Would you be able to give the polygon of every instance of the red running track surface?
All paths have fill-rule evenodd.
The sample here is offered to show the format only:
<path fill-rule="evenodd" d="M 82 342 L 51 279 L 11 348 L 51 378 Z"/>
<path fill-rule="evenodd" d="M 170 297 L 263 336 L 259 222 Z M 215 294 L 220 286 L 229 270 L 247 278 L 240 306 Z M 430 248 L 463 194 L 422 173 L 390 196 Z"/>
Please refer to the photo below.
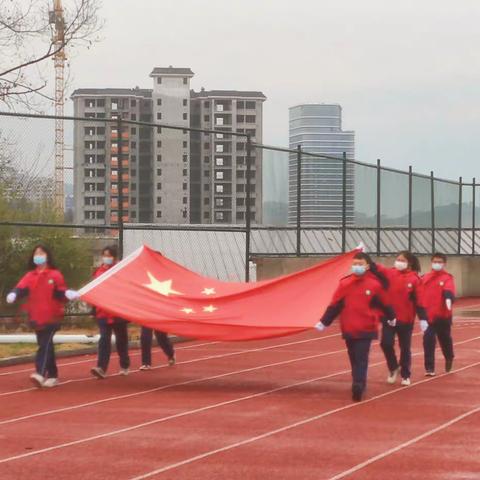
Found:
<path fill-rule="evenodd" d="M 242 343 L 195 342 L 178 345 L 177 366 L 168 369 L 160 352 L 154 353 L 158 368 L 147 372 L 134 371 L 129 377 L 114 376 L 102 381 L 91 379 L 88 373 L 96 358 L 90 356 L 59 360 L 63 384 L 56 389 L 39 391 L 30 387 L 28 379 L 32 364 L 0 369 L 0 479 L 144 479 L 264 479 L 267 475 L 282 479 L 365 479 L 431 480 L 480 478 L 480 322 L 474 319 L 459 320 L 453 331 L 456 353 L 454 373 L 443 375 L 443 360 L 437 351 L 437 377 L 427 379 L 423 376 L 421 336 L 416 330 L 413 345 L 413 385 L 407 388 L 386 385 L 386 365 L 377 343 L 372 349 L 368 391 L 364 402 L 357 404 L 350 401 L 350 373 L 344 345 L 335 326 L 320 335 L 311 333 L 269 341 Z M 139 352 L 132 352 L 133 367 L 139 367 Z M 111 367 L 114 374 L 119 364 L 114 354 Z"/>

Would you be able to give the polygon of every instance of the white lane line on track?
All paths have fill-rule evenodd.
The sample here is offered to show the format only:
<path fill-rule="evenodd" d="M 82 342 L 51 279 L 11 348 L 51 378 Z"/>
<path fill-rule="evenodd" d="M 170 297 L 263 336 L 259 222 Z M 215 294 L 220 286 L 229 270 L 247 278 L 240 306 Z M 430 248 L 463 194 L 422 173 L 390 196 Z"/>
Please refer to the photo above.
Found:
<path fill-rule="evenodd" d="M 103 399 L 51 410 L 47 411 L 0 421 L 0 425 L 4 425 L 14 423 L 20 421 L 78 409 L 113 401 L 125 399 L 143 395 L 175 387 L 189 385 L 239 374 L 252 372 L 266 368 L 294 363 L 341 353 L 345 352 L 345 348 L 339 350 L 292 359 L 286 360 L 279 362 L 258 366 L 221 374 L 164 385 L 146 390 L 127 394 L 110 397 Z"/>
<path fill-rule="evenodd" d="M 410 389 L 422 384 L 440 379 L 444 377 L 476 366 L 480 366 L 480 362 L 476 362 L 448 373 L 442 374 L 435 377 L 430 377 L 415 383 L 407 387 L 401 387 L 367 399 L 361 402 L 348 404 L 342 407 L 327 411 L 320 414 L 264 433 L 229 445 L 206 452 L 166 466 L 129 479 L 130 480 L 143 480 L 168 471 L 199 461 L 217 454 L 232 450 L 235 448 L 250 444 L 255 442 L 292 429 L 303 426 L 331 415 L 372 402 L 378 399 L 400 392 Z"/>
<path fill-rule="evenodd" d="M 363 462 L 358 464 L 351 468 L 329 478 L 328 480 L 340 480 L 378 461 L 399 451 L 435 434 L 475 414 L 480 412 L 480 406 L 477 407 L 456 417 L 405 442 L 380 454 L 374 456 Z"/>
<path fill-rule="evenodd" d="M 94 353 L 90 354 L 85 354 L 91 358 L 71 362 L 59 363 L 56 365 L 60 368 L 61 367 L 76 365 L 86 363 L 95 362 L 97 359 L 97 355 Z M 199 347 L 203 347 L 208 345 L 212 345 L 222 343 L 217 341 L 215 342 L 211 342 L 199 344 L 183 346 L 179 347 L 175 347 L 176 352 L 178 350 L 194 349 Z M 1 372 L 0 376 L 4 376 L 13 375 L 21 373 L 34 372 L 33 364 L 32 367 L 27 369 L 22 369 L 5 372 Z M 133 352 L 129 354 L 131 357 L 136 356 L 140 356 L 142 352 Z M 159 351 L 161 349 L 158 347 Z"/>
<path fill-rule="evenodd" d="M 185 365 L 215 359 L 225 358 L 226 357 L 270 350 L 286 346 L 302 344 L 304 343 L 323 340 L 339 336 L 342 334 L 338 333 L 336 334 L 328 335 L 309 339 L 264 347 L 260 347 L 254 349 L 237 351 L 224 354 L 215 355 L 178 362 L 175 365 Z M 38 388 L 29 388 L 8 392 L 0 393 L 0 397 L 1 397 L 38 390 Z M 77 379 L 66 380 L 59 385 L 66 385 L 66 384 L 93 380 L 98 381 L 95 377 L 90 376 Z M 154 370 L 164 368 L 172 368 L 167 365 L 161 365 L 151 368 Z M 135 370 L 130 373 L 140 373 L 144 375 L 146 373 Z M 108 376 L 109 378 L 121 375 L 117 373 Z"/>
<path fill-rule="evenodd" d="M 231 400 L 193 410 L 172 415 L 167 417 L 163 417 L 146 422 L 121 429 L 101 434 L 46 448 L 2 459 L 0 459 L 0 464 L 15 460 L 24 458 L 68 447 L 77 445 L 127 432 L 167 421 L 173 419 L 186 416 L 206 410 L 210 410 L 224 405 L 231 404 L 272 393 L 272 391 L 266 391 Z M 361 403 L 364 404 L 387 395 L 411 388 L 417 385 L 443 377 L 451 374 L 445 374 L 435 377 L 430 377 L 427 379 L 413 384 L 409 387 L 401 387 L 369 399 Z M 310 421 L 327 416 L 360 404 L 353 403 L 324 413 L 315 417 Z M 314 382 L 324 378 L 330 378 L 351 372 L 349 370 L 344 370 L 330 374 L 324 377 L 320 377 L 301 382 L 301 384 L 305 384 Z M 480 362 L 450 372 L 455 373 L 480 364 Z M 467 343 L 479 339 L 480 336 L 457 343 L 456 345 Z M 295 384 L 279 387 L 282 390 L 289 388 L 297 384 Z M 383 360 L 370 366 L 384 365 Z M 284 427 L 278 431 L 288 430 L 295 427 Z M 219 450 L 221 451 L 227 450 L 234 447 L 230 446 Z M 264 434 L 257 439 L 267 436 L 271 435 Z M 302 422 L 294 424 L 296 426 L 303 424 Z M 246 442 L 242 441 L 237 447 Z M 336 352 L 329 352 L 326 354 L 332 354 Z M 222 376 L 227 376 L 230 374 L 222 374 Z M 414 355 L 420 355 L 420 352 Z M 148 478 L 146 477 L 138 477 L 141 478 Z M 278 433 L 276 429 L 274 432 Z M 287 362 L 293 362 L 291 360 Z M 274 389 L 276 392 L 278 389 Z M 159 472 L 155 471 L 155 474 Z"/>

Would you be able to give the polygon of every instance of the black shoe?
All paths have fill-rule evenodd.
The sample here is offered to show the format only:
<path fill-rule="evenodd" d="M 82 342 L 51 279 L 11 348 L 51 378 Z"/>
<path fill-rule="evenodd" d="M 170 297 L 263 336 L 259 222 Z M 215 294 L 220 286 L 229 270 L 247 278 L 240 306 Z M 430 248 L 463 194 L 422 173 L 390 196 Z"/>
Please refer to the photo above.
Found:
<path fill-rule="evenodd" d="M 446 373 L 447 373 L 451 372 L 453 365 L 453 359 L 446 359 L 445 362 L 445 369 Z"/>
<path fill-rule="evenodd" d="M 352 400 L 356 402 L 360 402 L 362 399 L 363 390 L 361 386 L 359 385 L 354 384 L 353 386 L 352 384 Z"/>

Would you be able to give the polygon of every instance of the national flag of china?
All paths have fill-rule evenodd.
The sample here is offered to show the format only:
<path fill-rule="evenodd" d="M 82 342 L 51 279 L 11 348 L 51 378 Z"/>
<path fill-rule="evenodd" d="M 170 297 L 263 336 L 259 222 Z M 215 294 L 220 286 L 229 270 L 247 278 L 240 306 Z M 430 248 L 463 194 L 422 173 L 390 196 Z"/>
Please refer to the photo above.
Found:
<path fill-rule="evenodd" d="M 297 333 L 312 328 L 319 320 L 334 292 L 340 278 L 347 274 L 355 251 L 325 261 L 305 270 L 266 281 L 247 283 L 224 282 L 201 276 L 177 264 L 147 247 L 144 246 L 80 290 L 82 300 L 109 312 L 114 315 L 151 328 L 187 337 L 225 341 L 262 339 Z"/>

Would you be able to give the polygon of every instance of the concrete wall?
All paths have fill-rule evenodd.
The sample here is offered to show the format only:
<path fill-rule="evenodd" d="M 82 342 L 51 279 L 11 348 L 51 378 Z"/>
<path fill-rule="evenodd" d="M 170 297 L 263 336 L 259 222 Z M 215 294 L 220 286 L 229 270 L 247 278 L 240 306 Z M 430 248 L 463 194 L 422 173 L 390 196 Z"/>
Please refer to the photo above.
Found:
<path fill-rule="evenodd" d="M 480 257 L 464 256 L 449 256 L 447 265 L 448 271 L 454 275 L 457 288 L 457 296 L 480 296 Z M 263 280 L 272 278 L 304 269 L 323 261 L 331 257 L 305 257 L 301 258 L 293 257 L 281 257 L 273 258 L 258 258 L 254 260 L 257 266 L 257 280 Z M 419 256 L 422 268 L 422 272 L 426 272 L 430 270 L 430 256 Z M 379 257 L 371 256 L 374 260 L 389 266 L 393 265 L 395 257 Z"/>

